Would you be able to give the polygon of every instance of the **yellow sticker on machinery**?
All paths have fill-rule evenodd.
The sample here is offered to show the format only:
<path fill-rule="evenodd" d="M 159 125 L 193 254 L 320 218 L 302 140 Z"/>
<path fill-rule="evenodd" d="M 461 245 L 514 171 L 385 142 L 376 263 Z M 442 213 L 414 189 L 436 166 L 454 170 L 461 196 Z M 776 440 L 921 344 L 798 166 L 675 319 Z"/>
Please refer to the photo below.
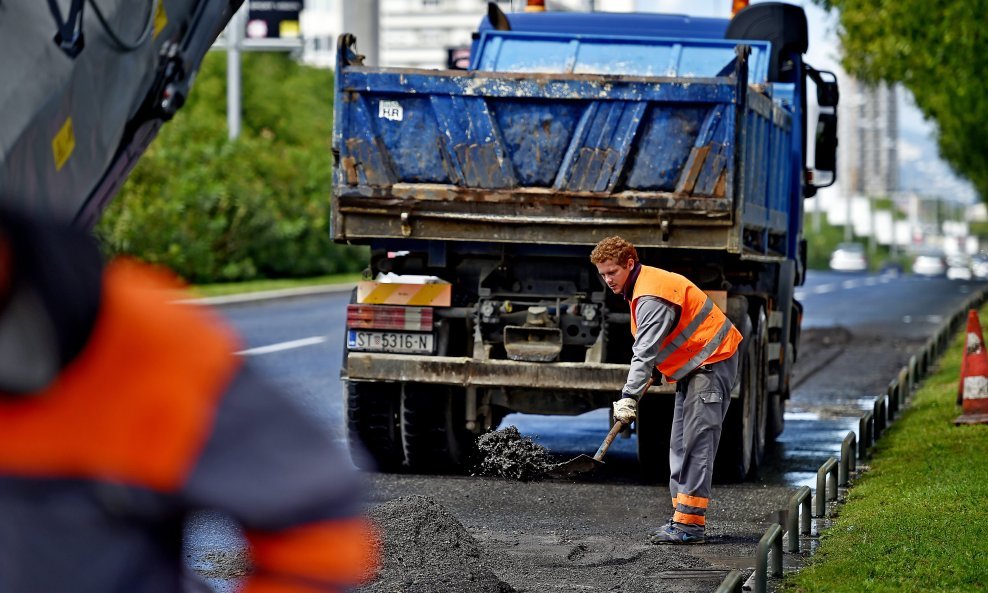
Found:
<path fill-rule="evenodd" d="M 157 38 L 158 36 L 168 23 L 168 19 L 164 5 L 163 0 L 158 0 L 154 17 L 153 30 L 153 38 Z"/>
<path fill-rule="evenodd" d="M 76 142 L 74 134 L 73 125 L 71 117 L 67 117 L 65 121 L 51 141 L 54 163 L 56 171 L 60 171 L 70 157 L 75 147 Z"/>
<path fill-rule="evenodd" d="M 414 306 L 450 306 L 451 300 L 451 283 L 421 284 L 386 283 L 371 281 L 360 281 L 357 286 L 357 303 L 366 304 L 403 305 Z"/>

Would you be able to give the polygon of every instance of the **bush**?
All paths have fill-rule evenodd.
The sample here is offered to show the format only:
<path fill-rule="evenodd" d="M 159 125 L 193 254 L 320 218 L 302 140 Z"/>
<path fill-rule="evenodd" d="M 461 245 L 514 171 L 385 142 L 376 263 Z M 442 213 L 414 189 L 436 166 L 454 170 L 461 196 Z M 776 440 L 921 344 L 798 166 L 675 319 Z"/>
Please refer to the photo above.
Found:
<path fill-rule="evenodd" d="M 191 282 L 216 282 L 278 277 L 294 277 L 357 271 L 365 265 L 366 250 L 333 244 L 329 235 L 329 208 L 332 168 L 332 72 L 299 65 L 283 54 L 249 54 L 243 57 L 243 116 L 241 137 L 233 141 L 227 140 L 225 54 L 210 53 L 204 61 L 188 103 L 160 133 L 104 215 L 97 230 L 109 255 L 124 254 L 168 267 Z"/>

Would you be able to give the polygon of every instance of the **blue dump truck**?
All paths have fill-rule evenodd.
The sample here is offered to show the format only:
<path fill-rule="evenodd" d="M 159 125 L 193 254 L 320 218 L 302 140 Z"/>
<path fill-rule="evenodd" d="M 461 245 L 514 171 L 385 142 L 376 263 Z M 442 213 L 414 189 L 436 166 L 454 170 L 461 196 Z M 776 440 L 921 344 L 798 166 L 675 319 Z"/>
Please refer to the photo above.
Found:
<path fill-rule="evenodd" d="M 803 63 L 809 37 L 803 9 L 777 2 L 750 6 L 729 20 L 658 14 L 501 13 L 493 4 L 474 37 L 468 70 L 428 70 L 364 67 L 353 36 L 340 36 L 336 71 L 332 231 L 335 241 L 371 246 L 367 282 L 360 283 L 347 310 L 347 339 L 342 370 L 349 439 L 371 455 L 361 463 L 387 471 L 455 471 L 467 462 L 474 439 L 513 412 L 570 416 L 609 406 L 626 381 L 631 343 L 628 305 L 605 288 L 587 256 L 602 238 L 618 234 L 636 244 L 643 262 L 681 273 L 707 291 L 744 334 L 746 346 L 740 381 L 724 429 L 717 464 L 721 480 L 741 480 L 758 472 L 767 444 L 781 433 L 792 365 L 798 353 L 801 307 L 792 295 L 805 275 L 806 245 L 802 237 L 803 199 L 834 179 L 838 88 L 834 76 Z M 662 385 L 642 399 L 634 431 L 643 477 L 666 479 L 673 386 Z M 808 101 L 814 88 L 820 115 L 808 122 Z M 815 147 L 814 166 L 807 164 L 807 143 Z"/>

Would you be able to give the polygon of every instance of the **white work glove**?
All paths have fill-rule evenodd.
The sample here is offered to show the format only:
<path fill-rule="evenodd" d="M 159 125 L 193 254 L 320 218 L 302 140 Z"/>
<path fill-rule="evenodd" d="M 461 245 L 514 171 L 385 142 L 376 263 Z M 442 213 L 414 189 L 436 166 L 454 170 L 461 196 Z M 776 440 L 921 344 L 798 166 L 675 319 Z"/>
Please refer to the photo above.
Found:
<path fill-rule="evenodd" d="M 636 418 L 637 403 L 635 399 L 629 397 L 625 397 L 613 403 L 613 415 L 615 420 L 630 425 Z"/>

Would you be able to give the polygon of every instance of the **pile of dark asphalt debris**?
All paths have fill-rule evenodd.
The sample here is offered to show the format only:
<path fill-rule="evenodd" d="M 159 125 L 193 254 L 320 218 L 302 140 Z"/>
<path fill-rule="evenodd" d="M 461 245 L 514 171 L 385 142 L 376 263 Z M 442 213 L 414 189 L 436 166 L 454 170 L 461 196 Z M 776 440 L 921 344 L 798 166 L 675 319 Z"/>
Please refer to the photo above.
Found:
<path fill-rule="evenodd" d="M 515 589 L 499 579 L 482 559 L 480 546 L 457 519 L 433 499 L 421 496 L 398 497 L 370 509 L 369 517 L 378 526 L 382 539 L 382 566 L 375 580 L 357 590 L 362 593 L 511 593 Z"/>
<path fill-rule="evenodd" d="M 433 499 L 421 496 L 408 496 L 394 499 L 372 508 L 368 515 L 378 527 L 382 538 L 382 567 L 373 582 L 359 589 L 360 593 L 509 593 L 515 589 L 498 578 L 482 559 L 480 546 L 455 517 Z M 527 481 L 541 479 L 555 464 L 548 450 L 522 435 L 515 426 L 509 426 L 480 436 L 477 443 L 477 462 L 474 468 L 474 474 Z"/>
<path fill-rule="evenodd" d="M 475 467 L 475 474 L 494 477 L 501 477 L 525 481 L 541 479 L 556 465 L 548 451 L 527 437 L 523 437 L 515 426 L 508 426 L 502 429 L 484 434 L 477 440 L 478 462 Z"/>

